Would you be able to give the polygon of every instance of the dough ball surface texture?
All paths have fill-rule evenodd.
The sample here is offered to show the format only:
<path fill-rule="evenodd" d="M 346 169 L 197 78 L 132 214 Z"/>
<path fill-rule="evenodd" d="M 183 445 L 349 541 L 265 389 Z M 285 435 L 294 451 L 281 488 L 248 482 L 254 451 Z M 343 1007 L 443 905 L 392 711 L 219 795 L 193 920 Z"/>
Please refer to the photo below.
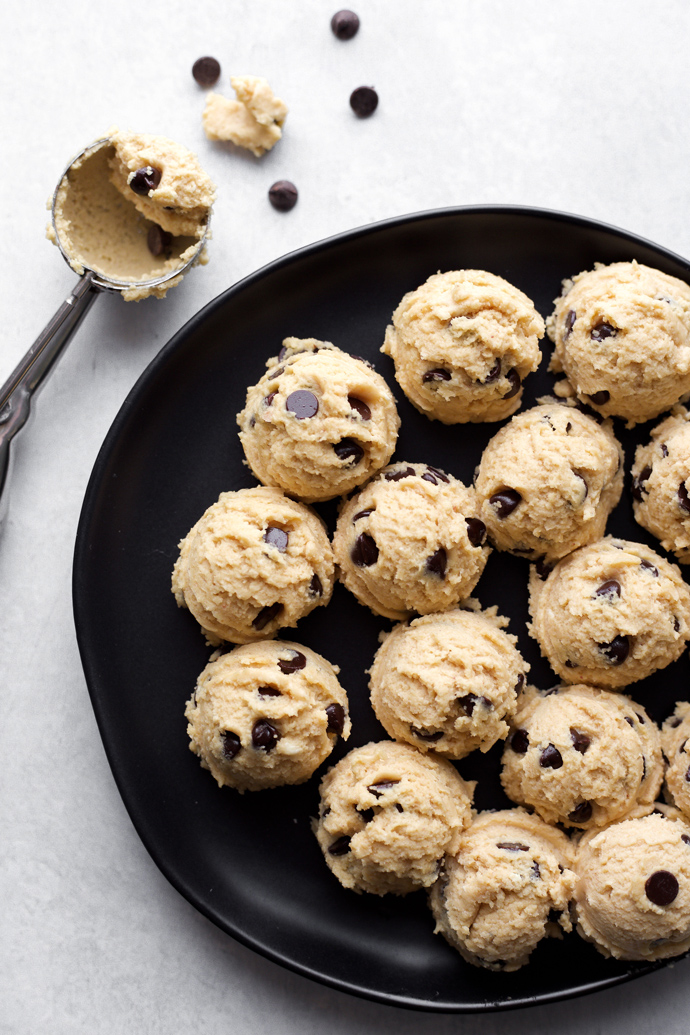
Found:
<path fill-rule="evenodd" d="M 430 754 L 424 755 L 405 744 L 383 741 L 354 749 L 329 770 L 320 783 L 321 802 L 318 820 L 314 820 L 314 830 L 328 866 L 343 886 L 361 892 L 404 895 L 420 887 L 428 887 L 437 878 L 440 861 L 446 852 L 455 852 L 462 830 L 469 824 L 472 814 L 471 801 L 474 784 L 465 782 L 450 762 Z"/>
<path fill-rule="evenodd" d="M 571 868 L 573 852 L 570 842 L 562 832 L 520 809 L 480 813 L 461 837 L 458 852 L 446 857 L 442 873 L 430 892 L 429 899 L 437 930 L 469 963 L 496 971 L 515 971 L 528 962 L 530 954 L 543 937 L 572 929 L 568 908 L 576 878 Z"/>
<path fill-rule="evenodd" d="M 353 594 L 376 614 L 400 620 L 415 612 L 422 614 L 446 610 L 471 593 L 483 571 L 490 551 L 485 545 L 486 529 L 478 519 L 475 493 L 454 477 L 427 465 L 400 462 L 389 466 L 374 476 L 359 493 L 343 503 L 338 520 L 333 546 L 340 579 Z"/>
<path fill-rule="evenodd" d="M 350 492 L 388 462 L 395 448 L 400 423 L 394 398 L 383 378 L 366 362 L 344 352 L 330 343 L 311 339 L 287 338 L 278 357 L 268 361 L 268 371 L 257 384 L 249 388 L 245 408 L 238 416 L 241 440 L 248 463 L 257 478 L 266 485 L 275 485 L 292 495 L 309 502 L 328 499 Z"/>
<path fill-rule="evenodd" d="M 209 662 L 199 677 L 195 691 L 185 707 L 190 747 L 200 758 L 203 767 L 209 769 L 219 786 L 230 786 L 241 792 L 304 782 L 329 755 L 339 736 L 346 740 L 351 734 L 347 695 L 339 683 L 333 666 L 319 654 L 302 645 L 287 641 L 268 640 L 242 646 Z"/>
<path fill-rule="evenodd" d="M 652 430 L 650 443 L 637 446 L 632 472 L 632 488 L 634 515 L 638 523 L 659 539 L 663 548 L 675 554 L 680 563 L 690 565 L 690 415 L 686 408 L 678 406 L 673 413 Z"/>
<path fill-rule="evenodd" d="M 664 723 L 662 729 L 662 747 L 668 763 L 665 775 L 665 793 L 669 800 L 690 820 L 690 703 L 680 700 L 676 705 L 674 712 Z"/>
<path fill-rule="evenodd" d="M 425 616 L 395 627 L 386 637 L 375 657 L 371 672 L 371 702 L 377 717 L 389 735 L 424 752 L 431 751 L 448 758 L 459 760 L 477 748 L 485 752 L 499 740 L 506 737 L 529 666 L 516 648 L 516 637 L 504 631 L 507 621 L 492 608 L 488 611 L 455 610 Z"/>
<path fill-rule="evenodd" d="M 412 404 L 425 415 L 448 424 L 470 422 L 498 421 L 514 413 L 520 407 L 523 381 L 528 374 L 537 369 L 541 356 L 538 340 L 544 335 L 544 321 L 525 294 L 502 278 L 481 270 L 462 270 L 435 274 L 419 287 L 405 295 L 393 314 L 382 349 L 394 361 L 396 378 Z"/>
<path fill-rule="evenodd" d="M 187 607 L 199 623 L 209 642 L 215 644 L 225 641 L 243 643 L 274 637 L 281 628 L 292 627 L 315 607 L 329 602 L 334 584 L 334 565 L 331 547 L 323 522 L 309 507 L 286 497 L 279 489 L 262 486 L 224 493 L 203 515 L 180 544 L 180 554 L 173 571 L 172 588 L 179 606 Z"/>
<path fill-rule="evenodd" d="M 690 949 L 690 828 L 677 811 L 656 806 L 653 813 L 632 816 L 598 831 L 590 831 L 583 837 L 578 849 L 575 868 L 578 875 L 575 902 L 578 932 L 604 955 L 627 960 L 657 960 L 676 956 Z"/>
<path fill-rule="evenodd" d="M 657 797 L 663 778 L 663 763 L 659 730 L 641 706 L 625 695 L 580 685 L 542 692 L 531 687 L 523 694 L 503 756 L 502 784 L 509 797 L 520 804 L 533 807 L 546 822 L 578 828 L 601 827 L 623 815 L 636 805 L 651 803 Z"/>
<path fill-rule="evenodd" d="M 593 418 L 556 401 L 542 404 L 517 415 L 488 442 L 481 459 L 475 485 L 480 506 L 479 515 L 488 528 L 490 541 L 498 548 L 536 560 L 553 561 L 602 536 L 609 514 L 620 498 L 623 482 L 623 454 L 608 422 L 600 427 Z"/>
<path fill-rule="evenodd" d="M 690 591 L 677 568 L 643 544 L 607 537 L 579 549 L 560 561 L 544 580 L 534 565 L 530 575 L 530 630 L 554 670 L 566 682 L 614 688 L 627 686 L 670 664 L 680 656 L 690 635 Z"/>
<path fill-rule="evenodd" d="M 564 372 L 579 399 L 605 416 L 620 416 L 632 424 L 650 420 L 671 407 L 690 391 L 690 287 L 681 280 L 635 262 L 622 262 L 609 265 L 596 265 L 594 270 L 582 273 L 563 283 L 563 292 L 555 303 L 555 310 L 547 321 L 547 332 L 556 346 L 550 369 Z"/>

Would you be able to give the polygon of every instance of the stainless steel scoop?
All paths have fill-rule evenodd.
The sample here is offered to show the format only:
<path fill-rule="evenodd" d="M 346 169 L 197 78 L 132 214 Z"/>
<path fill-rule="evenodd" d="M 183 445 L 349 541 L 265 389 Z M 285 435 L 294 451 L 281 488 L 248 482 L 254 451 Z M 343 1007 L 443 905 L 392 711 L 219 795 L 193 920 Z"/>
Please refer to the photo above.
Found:
<path fill-rule="evenodd" d="M 25 425 L 30 415 L 32 398 L 43 384 L 96 298 L 103 291 L 122 292 L 136 288 L 154 288 L 182 275 L 195 263 L 208 237 L 209 220 L 193 254 L 183 265 L 156 278 L 139 281 L 123 281 L 110 278 L 89 268 L 87 264 L 72 293 L 58 310 L 13 371 L 0 390 L 0 523 L 5 518 L 8 501 L 8 485 L 11 468 L 12 453 L 10 447 L 11 440 Z M 111 143 L 110 138 L 102 138 L 82 150 L 69 164 L 61 175 L 54 192 L 51 207 L 51 221 L 61 253 L 69 265 L 69 257 L 64 249 L 56 228 L 56 204 L 61 183 L 76 163 Z"/>

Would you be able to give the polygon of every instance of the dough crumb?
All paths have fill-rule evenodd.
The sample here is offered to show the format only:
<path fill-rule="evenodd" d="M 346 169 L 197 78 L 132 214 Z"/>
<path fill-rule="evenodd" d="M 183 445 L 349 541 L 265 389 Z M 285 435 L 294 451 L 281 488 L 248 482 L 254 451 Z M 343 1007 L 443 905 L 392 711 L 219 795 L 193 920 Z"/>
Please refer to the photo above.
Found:
<path fill-rule="evenodd" d="M 204 132 L 209 140 L 230 141 L 240 147 L 250 150 L 256 157 L 260 157 L 274 146 L 282 135 L 282 127 L 288 112 L 286 104 L 274 94 L 266 79 L 254 76 L 233 76 L 231 82 L 237 99 L 229 99 L 217 93 L 209 93 L 202 117 Z"/>

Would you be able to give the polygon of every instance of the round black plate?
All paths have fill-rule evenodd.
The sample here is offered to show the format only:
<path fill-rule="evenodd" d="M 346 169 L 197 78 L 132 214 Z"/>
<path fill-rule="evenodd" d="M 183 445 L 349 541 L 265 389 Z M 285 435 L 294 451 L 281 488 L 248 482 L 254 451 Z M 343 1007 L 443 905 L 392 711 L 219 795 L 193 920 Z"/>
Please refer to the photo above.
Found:
<path fill-rule="evenodd" d="M 169 587 L 178 542 L 220 492 L 255 484 L 243 461 L 235 420 L 248 385 L 256 381 L 287 335 L 322 338 L 373 361 L 396 393 L 402 422 L 396 458 L 439 465 L 468 482 L 496 424 L 445 426 L 422 417 L 399 392 L 390 360 L 379 353 L 387 321 L 402 295 L 438 270 L 481 268 L 502 276 L 526 292 L 546 317 L 563 278 L 602 262 L 636 259 L 687 280 L 690 268 L 683 259 L 629 234 L 582 218 L 539 210 L 495 207 L 444 210 L 411 216 L 356 230 L 284 257 L 223 293 L 188 323 L 156 357 L 128 396 L 102 447 L 87 490 L 77 537 L 74 571 L 74 607 L 79 646 L 96 717 L 117 784 L 138 833 L 162 872 L 194 906 L 228 933 L 273 960 L 334 987 L 390 1004 L 441 1011 L 480 1011 L 547 1001 L 603 988 L 653 970 L 654 966 L 607 961 L 575 935 L 539 945 L 529 965 L 515 974 L 496 974 L 468 966 L 434 931 L 423 891 L 401 899 L 359 895 L 343 890 L 324 864 L 309 824 L 317 806 L 320 771 L 304 786 L 242 795 L 218 787 L 189 750 L 183 708 L 209 653 L 190 613 L 177 609 Z M 338 585 L 329 607 L 318 609 L 286 636 L 312 646 L 341 667 L 341 679 L 350 696 L 354 732 L 347 745 L 339 745 L 331 762 L 350 748 L 384 736 L 369 706 L 367 676 L 381 628 L 388 628 Z M 499 604 L 532 667 L 531 680 L 544 689 L 557 681 L 527 634 L 527 562 L 494 551 L 475 593 L 484 605 Z M 658 720 L 667 715 L 690 682 L 687 656 L 632 690 Z M 480 778 L 476 799 L 479 808 L 505 805 L 498 777 L 501 744 L 484 756 L 472 756 L 458 765 L 464 776 Z M 655 544 L 632 520 L 629 484 L 608 528 L 618 535 Z M 524 408 L 551 389 L 554 379 L 546 371 L 550 349 L 544 341 L 541 369 L 527 380 Z M 618 423 L 630 467 L 634 445 L 649 429 L 627 433 Z M 332 529 L 335 505 L 318 507 Z"/>

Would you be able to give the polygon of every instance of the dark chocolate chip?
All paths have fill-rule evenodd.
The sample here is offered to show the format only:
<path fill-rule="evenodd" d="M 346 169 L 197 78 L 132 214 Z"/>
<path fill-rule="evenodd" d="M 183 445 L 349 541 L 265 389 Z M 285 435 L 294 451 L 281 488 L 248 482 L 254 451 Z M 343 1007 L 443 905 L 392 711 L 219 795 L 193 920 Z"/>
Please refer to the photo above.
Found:
<path fill-rule="evenodd" d="M 333 446 L 335 452 L 339 459 L 349 461 L 351 466 L 359 462 L 362 458 L 364 454 L 364 448 L 357 442 L 350 438 L 345 438 Z"/>
<path fill-rule="evenodd" d="M 489 499 L 489 503 L 494 509 L 499 519 L 504 519 L 510 515 L 516 508 L 522 500 L 522 496 L 517 490 L 510 488 L 506 488 L 492 495 Z"/>
<path fill-rule="evenodd" d="M 289 534 L 283 529 L 276 526 L 269 525 L 266 529 L 263 537 L 265 542 L 277 548 L 279 552 L 284 553 L 287 549 L 289 538 Z"/>
<path fill-rule="evenodd" d="M 681 482 L 678 489 L 677 495 L 679 507 L 686 513 L 690 513 L 690 498 L 688 494 L 685 482 Z"/>
<path fill-rule="evenodd" d="M 366 787 L 368 792 L 378 799 L 383 795 L 385 791 L 396 785 L 400 781 L 396 780 L 382 780 Z"/>
<path fill-rule="evenodd" d="M 643 769 L 642 774 L 642 781 L 646 780 L 647 772 L 646 758 L 643 755 L 642 762 Z"/>
<path fill-rule="evenodd" d="M 661 443 L 660 448 L 661 454 L 663 458 L 667 457 L 669 452 L 667 447 L 665 443 Z"/>
<path fill-rule="evenodd" d="M 478 699 L 477 695 L 470 693 L 466 694 L 466 695 L 456 698 L 455 702 L 462 713 L 469 717 L 471 717 Z"/>
<path fill-rule="evenodd" d="M 620 584 L 617 580 L 611 579 L 602 583 L 596 590 L 594 595 L 598 597 L 605 597 L 611 600 L 621 597 L 621 588 Z"/>
<path fill-rule="evenodd" d="M 606 658 L 609 663 L 613 665 L 619 665 L 625 662 L 629 654 L 630 648 L 629 637 L 622 635 L 618 635 L 610 643 L 602 644 L 598 644 L 599 650 Z"/>
<path fill-rule="evenodd" d="M 593 393 L 589 396 L 592 402 L 596 405 L 604 406 L 609 400 L 610 398 L 610 393 L 606 390 L 601 390 Z"/>
<path fill-rule="evenodd" d="M 379 99 L 376 90 L 372 87 L 362 86 L 354 90 L 350 96 L 350 105 L 354 113 L 360 118 L 366 118 L 372 115 L 377 108 Z"/>
<path fill-rule="evenodd" d="M 348 395 L 348 402 L 351 408 L 357 412 L 365 422 L 371 419 L 371 408 L 362 400 L 353 395 Z"/>
<path fill-rule="evenodd" d="M 272 370 L 269 375 L 268 380 L 272 381 L 278 378 L 283 374 L 285 370 L 285 366 L 280 366 Z"/>
<path fill-rule="evenodd" d="M 299 389 L 288 396 L 286 402 L 286 409 L 294 414 L 297 419 L 313 418 L 319 410 L 319 403 L 317 397 L 310 391 L 303 389 Z"/>
<path fill-rule="evenodd" d="M 584 755 L 590 745 L 591 741 L 589 736 L 573 727 L 570 728 L 570 733 L 574 749 Z"/>
<path fill-rule="evenodd" d="M 272 405 L 273 401 L 277 394 L 277 391 L 273 391 L 267 395 L 264 399 L 264 405 L 267 407 Z"/>
<path fill-rule="evenodd" d="M 135 193 L 142 196 L 146 195 L 157 187 L 161 180 L 161 171 L 151 166 L 145 166 L 136 171 L 129 182 L 130 189 Z"/>
<path fill-rule="evenodd" d="M 538 575 L 541 581 L 545 581 L 553 569 L 552 565 L 547 564 L 544 558 L 541 558 L 537 560 L 535 567 Z"/>
<path fill-rule="evenodd" d="M 572 469 L 572 473 L 583 482 L 584 486 L 584 496 L 582 497 L 581 504 L 587 499 L 588 493 L 588 484 L 586 480 L 582 474 L 574 469 Z"/>
<path fill-rule="evenodd" d="M 527 752 L 529 745 L 529 737 L 527 731 L 524 729 L 517 729 L 513 734 L 510 741 L 510 746 L 515 753 L 524 754 Z"/>
<path fill-rule="evenodd" d="M 572 332 L 574 324 L 576 320 L 576 312 L 570 308 L 566 314 L 564 323 L 565 325 L 565 338 L 569 337 Z"/>
<path fill-rule="evenodd" d="M 690 835 L 685 834 L 681 834 L 681 839 L 685 844 L 690 845 Z"/>
<path fill-rule="evenodd" d="M 615 337 L 619 330 L 607 321 L 601 320 L 590 330 L 590 338 L 595 341 L 602 341 L 610 337 Z"/>
<path fill-rule="evenodd" d="M 443 731 L 429 731 L 425 729 L 418 728 L 411 726 L 410 729 L 413 735 L 422 740 L 430 742 L 434 742 L 440 739 L 443 735 Z"/>
<path fill-rule="evenodd" d="M 477 518 L 466 518 L 467 532 L 470 543 L 475 547 L 481 547 L 486 540 L 487 532 L 485 523 Z"/>
<path fill-rule="evenodd" d="M 258 719 L 254 724 L 252 730 L 252 743 L 255 748 L 269 752 L 274 749 L 280 738 L 280 734 L 276 728 L 266 719 Z"/>
<path fill-rule="evenodd" d="M 633 728 L 634 728 L 634 720 L 629 716 L 625 716 L 624 718 L 627 723 Z"/>
<path fill-rule="evenodd" d="M 672 720 L 670 720 L 669 725 L 672 728 L 676 728 L 681 725 L 682 719 L 678 716 L 674 716 Z"/>
<path fill-rule="evenodd" d="M 569 668 L 573 668 L 576 667 L 576 663 L 571 660 L 571 659 L 567 658 L 565 661 L 565 667 Z"/>
<path fill-rule="evenodd" d="M 203 87 L 211 87 L 218 81 L 221 71 L 221 66 L 217 59 L 209 56 L 205 56 L 196 60 L 192 67 L 192 74 L 197 83 Z"/>
<path fill-rule="evenodd" d="M 679 631 L 681 627 L 679 619 L 675 616 L 674 617 L 674 622 L 673 620 L 674 627 L 674 631 L 678 632 Z"/>
<path fill-rule="evenodd" d="M 569 420 L 566 424 L 565 429 L 566 434 L 570 433 L 572 429 L 572 424 Z"/>
<path fill-rule="evenodd" d="M 291 674 L 305 668 L 307 661 L 306 656 L 299 651 L 293 650 L 289 658 L 282 658 L 278 660 L 278 666 L 284 674 Z"/>
<path fill-rule="evenodd" d="M 355 806 L 355 810 L 366 824 L 373 820 L 375 816 L 374 809 L 372 808 L 361 809 Z"/>
<path fill-rule="evenodd" d="M 351 552 L 351 557 L 352 561 L 356 566 L 363 567 L 367 567 L 371 566 L 377 562 L 379 554 L 379 550 L 374 538 L 367 533 L 361 533 L 357 538 Z"/>
<path fill-rule="evenodd" d="M 263 608 L 258 614 L 252 622 L 252 626 L 259 631 L 263 629 L 281 613 L 283 609 L 283 603 L 277 602 Z"/>
<path fill-rule="evenodd" d="M 558 769 L 562 767 L 563 761 L 561 753 L 553 744 L 549 744 L 541 753 L 539 760 L 540 767 Z"/>
<path fill-rule="evenodd" d="M 645 892 L 649 900 L 654 904 L 658 906 L 663 907 L 670 905 L 676 898 L 679 892 L 679 884 L 677 879 L 674 874 L 666 870 L 658 870 L 651 874 L 647 879 L 645 883 Z"/>
<path fill-rule="evenodd" d="M 658 568 L 653 564 L 647 560 L 643 559 L 640 562 L 640 567 L 651 572 L 654 577 L 658 577 L 659 573 Z"/>
<path fill-rule="evenodd" d="M 309 587 L 309 592 L 311 596 L 321 596 L 323 592 L 322 584 L 318 574 L 314 573 L 310 582 Z"/>
<path fill-rule="evenodd" d="M 277 211 L 286 212 L 292 209 L 296 205 L 298 198 L 298 191 L 295 185 L 291 181 L 285 180 L 280 180 L 273 183 L 268 191 L 268 197 L 271 204 Z"/>
<path fill-rule="evenodd" d="M 343 731 L 345 723 L 345 710 L 341 704 L 334 702 L 325 709 L 327 717 L 327 732 L 340 736 Z"/>
<path fill-rule="evenodd" d="M 232 759 L 238 754 L 241 749 L 241 742 L 239 736 L 233 732 L 228 730 L 222 730 L 221 735 L 224 758 L 228 760 Z"/>
<path fill-rule="evenodd" d="M 332 18 L 330 23 L 333 34 L 340 40 L 349 40 L 355 36 L 359 28 L 360 23 L 357 14 L 350 10 L 344 9 L 335 13 Z"/>
<path fill-rule="evenodd" d="M 399 803 L 395 803 L 395 807 L 396 809 L 399 813 L 403 813 L 405 811 L 404 810 L 403 806 Z"/>
<path fill-rule="evenodd" d="M 507 393 L 503 395 L 502 399 L 510 399 L 517 395 L 520 390 L 522 382 L 520 376 L 515 368 L 511 368 L 506 375 L 506 379 L 509 383 L 511 387 Z"/>
<path fill-rule="evenodd" d="M 426 559 L 425 566 L 427 572 L 437 576 L 441 579 L 445 578 L 447 563 L 447 552 L 443 547 L 439 547 L 435 552 Z"/>
<path fill-rule="evenodd" d="M 591 819 L 592 813 L 592 806 L 590 802 L 582 802 L 575 807 L 569 814 L 568 818 L 576 823 L 586 823 Z"/>
<path fill-rule="evenodd" d="M 516 852 L 525 852 L 529 851 L 529 846 L 518 842 L 503 842 L 495 844 L 497 848 L 504 850 Z"/>
<path fill-rule="evenodd" d="M 444 368 L 435 368 L 426 371 L 423 375 L 422 378 L 423 383 L 446 381 L 451 380 L 451 372 Z"/>
<path fill-rule="evenodd" d="M 541 879 L 541 873 L 539 865 L 535 859 L 532 866 L 532 876 L 536 879 Z"/>
<path fill-rule="evenodd" d="M 273 697 L 282 696 L 281 691 L 276 688 L 268 686 L 262 686 L 257 689 L 259 696 L 264 697 Z"/>
<path fill-rule="evenodd" d="M 343 835 L 331 844 L 328 849 L 329 854 L 336 856 L 346 855 L 350 850 L 350 842 L 351 838 L 347 835 Z"/>
<path fill-rule="evenodd" d="M 399 481 L 405 478 L 415 476 L 415 472 L 413 468 L 409 466 L 405 468 L 399 468 L 395 470 L 387 472 L 384 476 L 385 480 L 395 482 Z"/>
<path fill-rule="evenodd" d="M 500 359 L 497 359 L 489 372 L 483 382 L 479 382 L 485 385 L 493 383 L 500 377 L 502 368 Z"/>
<path fill-rule="evenodd" d="M 427 480 L 432 481 L 435 485 L 438 480 L 448 484 L 450 480 L 446 473 L 441 470 L 430 465 L 427 465 L 427 470 L 421 477 Z"/>
<path fill-rule="evenodd" d="M 158 257 L 169 248 L 172 242 L 172 235 L 168 232 L 164 231 L 159 225 L 153 224 L 149 229 L 147 236 L 147 248 L 154 257 Z"/>
<path fill-rule="evenodd" d="M 519 673 L 515 686 L 515 692 L 519 694 L 521 692 L 525 682 L 525 677 L 524 673 Z"/>
<path fill-rule="evenodd" d="M 357 521 L 363 518 L 368 516 L 374 512 L 375 508 L 371 507 L 360 511 L 355 514 L 352 520 L 353 525 Z"/>
<path fill-rule="evenodd" d="M 645 466 L 637 476 L 633 477 L 632 482 L 631 491 L 634 499 L 638 501 L 642 501 L 642 493 L 644 491 L 644 486 L 652 472 L 651 466 Z"/>
<path fill-rule="evenodd" d="M 638 720 L 641 724 L 645 724 L 645 720 L 644 716 L 639 713 L 635 713 Z"/>

